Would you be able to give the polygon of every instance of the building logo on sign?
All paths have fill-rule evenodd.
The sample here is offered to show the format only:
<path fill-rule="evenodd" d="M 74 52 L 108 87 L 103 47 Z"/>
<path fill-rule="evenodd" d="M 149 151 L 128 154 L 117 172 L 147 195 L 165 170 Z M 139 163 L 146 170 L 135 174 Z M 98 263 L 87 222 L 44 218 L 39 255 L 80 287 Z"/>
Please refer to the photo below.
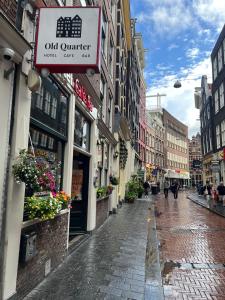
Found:
<path fill-rule="evenodd" d="M 101 8 L 92 6 L 90 7 L 40 7 L 35 46 L 35 67 L 40 70 L 46 68 L 52 73 L 87 73 L 90 69 L 93 72 L 99 73 L 100 69 L 100 43 L 101 21 Z"/>
<path fill-rule="evenodd" d="M 77 14 L 74 18 L 68 17 L 64 17 L 63 19 L 62 15 L 57 21 L 56 37 L 61 38 L 81 38 L 82 24 L 82 20 Z"/>

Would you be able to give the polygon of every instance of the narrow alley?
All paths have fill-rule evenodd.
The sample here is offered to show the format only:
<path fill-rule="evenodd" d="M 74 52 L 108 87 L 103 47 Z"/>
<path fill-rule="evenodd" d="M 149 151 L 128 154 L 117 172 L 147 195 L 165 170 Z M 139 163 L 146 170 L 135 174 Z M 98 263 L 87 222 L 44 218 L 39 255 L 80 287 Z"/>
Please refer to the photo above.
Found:
<path fill-rule="evenodd" d="M 112 215 L 98 231 L 69 256 L 65 263 L 52 274 L 38 287 L 29 294 L 26 299 L 42 300 L 79 299 L 87 300 L 98 299 L 161 299 L 159 295 L 146 292 L 146 279 L 150 285 L 153 279 L 153 285 L 156 284 L 152 277 L 148 278 L 149 265 L 145 263 L 146 246 L 151 246 L 152 241 L 147 242 L 148 224 L 151 224 L 152 218 L 155 214 L 160 258 L 162 275 L 161 281 L 163 294 L 165 299 L 225 299 L 225 255 L 222 250 L 225 242 L 225 219 L 213 213 L 189 200 L 185 192 L 181 192 L 177 200 L 173 199 L 170 193 L 168 199 L 164 199 L 163 195 L 152 196 L 148 199 L 136 200 L 134 204 L 124 204 L 116 215 Z M 153 268 L 152 272 L 158 272 Z M 156 208 L 154 213 L 153 204 Z"/>

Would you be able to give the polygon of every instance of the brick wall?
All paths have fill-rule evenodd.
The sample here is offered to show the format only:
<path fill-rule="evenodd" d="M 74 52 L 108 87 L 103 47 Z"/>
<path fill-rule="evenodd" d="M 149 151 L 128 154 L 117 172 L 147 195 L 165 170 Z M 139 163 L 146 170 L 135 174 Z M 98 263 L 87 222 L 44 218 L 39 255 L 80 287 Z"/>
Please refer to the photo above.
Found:
<path fill-rule="evenodd" d="M 45 275 L 45 264 L 47 260 L 51 259 L 51 271 L 55 269 L 64 259 L 67 253 L 67 239 L 68 217 L 68 213 L 57 216 L 54 220 L 41 222 L 30 226 L 22 230 L 22 233 L 36 232 L 37 236 L 37 255 L 32 259 L 24 265 L 20 263 L 18 267 L 17 284 L 17 294 L 12 298 L 13 300 L 22 299 L 26 295 L 44 279 Z"/>
<path fill-rule="evenodd" d="M 109 197 L 104 198 L 99 200 L 97 200 L 96 215 L 96 228 L 97 228 L 102 225 L 107 218 L 109 213 Z"/>

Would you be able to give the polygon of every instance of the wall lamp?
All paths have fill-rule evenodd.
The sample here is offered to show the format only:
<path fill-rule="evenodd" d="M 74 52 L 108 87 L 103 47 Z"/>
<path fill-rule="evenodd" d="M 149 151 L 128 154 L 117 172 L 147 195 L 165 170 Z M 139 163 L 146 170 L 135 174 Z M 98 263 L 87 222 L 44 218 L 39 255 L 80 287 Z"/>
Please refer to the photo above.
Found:
<path fill-rule="evenodd" d="M 117 158 L 119 156 L 119 152 L 116 150 L 114 153 L 113 158 Z"/>

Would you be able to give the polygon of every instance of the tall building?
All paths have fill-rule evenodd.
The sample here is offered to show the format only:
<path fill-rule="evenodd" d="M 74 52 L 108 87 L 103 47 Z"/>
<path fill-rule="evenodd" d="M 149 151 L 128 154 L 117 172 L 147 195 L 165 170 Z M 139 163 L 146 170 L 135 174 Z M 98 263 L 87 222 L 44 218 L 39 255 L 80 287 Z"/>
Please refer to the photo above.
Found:
<path fill-rule="evenodd" d="M 2 131 L 0 175 L 0 292 L 4 300 L 14 296 L 22 299 L 28 292 L 42 281 L 47 274 L 55 269 L 65 259 L 69 247 L 73 247 L 74 237 L 86 233 L 90 233 L 101 225 L 124 197 L 126 183 L 140 166 L 139 148 L 139 112 L 141 72 L 143 71 L 142 48 L 135 32 L 135 22 L 130 20 L 130 4 L 128 0 L 114 1 L 71 0 L 63 1 L 52 0 L 23 2 L 0 0 L 0 50 L 5 47 L 11 49 L 11 60 L 0 56 L 0 88 L 2 95 L 0 118 Z M 33 48 L 36 25 L 37 4 L 58 6 L 60 2 L 71 6 L 88 5 L 100 5 L 102 9 L 101 38 L 101 64 L 100 73 L 93 76 L 85 74 L 52 74 L 42 78 L 40 88 L 34 92 L 29 89 L 27 78 L 33 66 Z M 24 199 L 28 192 L 23 184 L 18 185 L 12 175 L 12 165 L 20 149 L 29 149 L 36 155 L 43 155 L 52 163 L 59 163 L 59 170 L 55 176 L 57 191 L 62 189 L 72 197 L 71 210 L 65 209 L 52 220 L 45 222 L 38 220 L 28 220 L 24 206 Z M 97 199 L 98 188 L 106 188 L 110 182 L 110 174 L 119 177 L 120 184 L 113 189 L 112 194 Z M 79 31 L 85 24 L 77 18 L 70 26 L 72 36 L 76 26 L 77 37 L 81 36 Z M 58 34 L 67 37 L 68 33 L 63 30 L 63 20 L 59 20 Z M 26 247 L 33 244 L 33 252 Z M 142 99 L 144 99 L 144 86 L 143 91 Z M 73 22 L 67 18 L 66 22 Z"/>
<path fill-rule="evenodd" d="M 189 160 L 190 180 L 190 184 L 191 186 L 195 186 L 200 183 L 201 184 L 203 183 L 203 179 L 202 160 L 201 141 L 201 137 L 199 133 L 195 135 L 197 136 L 192 136 L 192 138 L 193 139 L 189 140 Z"/>
<path fill-rule="evenodd" d="M 163 181 L 164 171 L 164 143 L 165 131 L 163 123 L 163 110 L 160 104 L 158 106 L 158 104 L 155 106 L 151 106 L 150 109 L 146 110 L 148 126 L 147 132 L 149 132 L 151 140 L 149 141 L 150 145 L 154 144 L 154 151 L 150 151 L 151 155 L 155 156 L 154 157 L 154 162 L 152 168 L 152 176 L 154 180 L 154 181 L 158 181 L 162 182 Z"/>
<path fill-rule="evenodd" d="M 140 33 L 136 33 L 135 36 L 135 41 L 137 54 L 138 62 L 140 73 L 140 90 L 139 111 L 139 137 L 138 141 L 139 145 L 139 152 L 140 164 L 139 168 L 143 170 L 145 169 L 146 161 L 146 85 L 144 77 L 144 73 L 143 73 L 145 65 L 145 51 L 143 45 L 142 35 Z"/>
<path fill-rule="evenodd" d="M 146 116 L 146 160 L 146 179 L 151 182 L 155 180 L 154 172 L 155 168 L 155 129 L 153 120 L 151 116 L 151 114 L 147 113 Z"/>
<path fill-rule="evenodd" d="M 212 68 L 213 79 L 212 84 L 212 110 L 213 130 L 212 134 L 213 154 L 213 162 L 211 168 L 213 173 L 213 180 L 217 185 L 221 181 L 225 181 L 225 163 L 224 159 L 225 147 L 225 96 L 224 92 L 225 90 L 225 26 L 224 26 L 219 36 L 213 49 L 211 54 Z M 215 160 L 217 165 L 215 167 Z"/>
<path fill-rule="evenodd" d="M 163 109 L 163 122 L 165 130 L 165 141 L 164 145 L 165 165 L 165 175 L 170 181 L 177 180 L 182 185 L 189 185 L 189 180 L 190 174 L 189 176 L 188 141 L 188 127 L 170 114 L 167 110 Z"/>
<path fill-rule="evenodd" d="M 200 119 L 201 141 L 202 160 L 203 168 L 203 183 L 210 182 L 214 182 L 213 178 L 213 174 L 211 166 L 211 163 L 213 159 L 213 144 L 214 140 L 213 135 L 213 131 L 214 123 L 213 118 L 212 95 L 212 85 L 207 82 L 207 76 L 202 76 L 201 83 L 201 88 L 195 89 L 195 107 L 200 110 Z"/>

